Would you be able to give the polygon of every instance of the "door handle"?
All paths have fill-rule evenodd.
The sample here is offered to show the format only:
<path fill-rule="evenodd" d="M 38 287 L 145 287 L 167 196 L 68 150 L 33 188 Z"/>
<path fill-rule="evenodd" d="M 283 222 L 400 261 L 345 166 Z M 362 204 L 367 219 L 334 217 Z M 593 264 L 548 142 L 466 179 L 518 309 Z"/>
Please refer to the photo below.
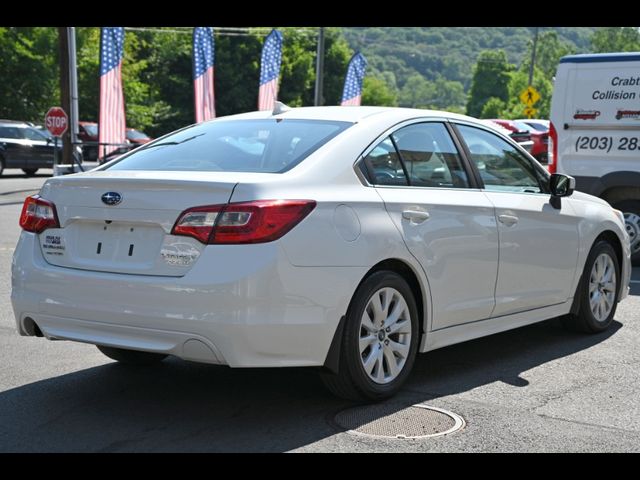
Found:
<path fill-rule="evenodd" d="M 512 226 L 518 223 L 518 217 L 511 215 L 506 215 L 502 214 L 504 215 L 499 215 L 498 218 L 499 222 L 505 225 L 506 226 Z"/>
<path fill-rule="evenodd" d="M 430 218 L 430 214 L 428 212 L 419 210 L 405 210 L 401 213 L 403 218 L 409 220 L 413 223 L 419 224 L 424 222 Z"/>

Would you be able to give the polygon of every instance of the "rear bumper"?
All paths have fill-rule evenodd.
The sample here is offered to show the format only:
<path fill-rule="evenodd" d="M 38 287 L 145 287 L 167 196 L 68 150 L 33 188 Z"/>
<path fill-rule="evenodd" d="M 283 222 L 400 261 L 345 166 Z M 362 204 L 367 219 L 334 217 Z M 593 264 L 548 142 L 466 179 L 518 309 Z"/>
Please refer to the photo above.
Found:
<path fill-rule="evenodd" d="M 235 246 L 208 246 L 192 269 L 183 277 L 175 278 L 93 272 L 54 266 L 44 260 L 36 235 L 23 232 L 15 252 L 12 268 L 12 302 L 19 333 L 28 336 L 27 318 L 32 319 L 47 337 L 169 354 L 188 360 L 241 367 L 314 366 L 323 364 L 340 317 L 345 314 L 352 295 L 367 269 L 363 267 L 293 267 L 277 243 Z"/>

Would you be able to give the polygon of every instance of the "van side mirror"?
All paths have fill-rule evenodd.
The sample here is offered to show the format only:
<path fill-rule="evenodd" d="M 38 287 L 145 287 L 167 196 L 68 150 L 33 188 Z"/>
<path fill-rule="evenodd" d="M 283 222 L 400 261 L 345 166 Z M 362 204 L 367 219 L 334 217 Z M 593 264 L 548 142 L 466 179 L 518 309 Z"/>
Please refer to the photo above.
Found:
<path fill-rule="evenodd" d="M 559 209 L 561 208 L 561 198 L 571 196 L 575 189 L 575 179 L 570 176 L 556 173 L 551 175 L 549 181 L 549 190 L 551 194 L 551 204 L 554 208 Z"/>

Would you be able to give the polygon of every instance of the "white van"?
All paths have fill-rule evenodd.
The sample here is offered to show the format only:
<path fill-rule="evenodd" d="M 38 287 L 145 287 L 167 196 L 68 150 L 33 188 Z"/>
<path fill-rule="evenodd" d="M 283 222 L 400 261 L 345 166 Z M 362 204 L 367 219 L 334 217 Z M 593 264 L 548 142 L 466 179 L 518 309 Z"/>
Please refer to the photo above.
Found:
<path fill-rule="evenodd" d="M 549 157 L 549 171 L 568 174 L 575 177 L 577 189 L 604 199 L 625 214 L 626 226 L 630 237 L 634 264 L 640 264 L 640 52 L 626 53 L 576 55 L 563 57 L 560 61 L 555 80 L 551 109 Z"/>

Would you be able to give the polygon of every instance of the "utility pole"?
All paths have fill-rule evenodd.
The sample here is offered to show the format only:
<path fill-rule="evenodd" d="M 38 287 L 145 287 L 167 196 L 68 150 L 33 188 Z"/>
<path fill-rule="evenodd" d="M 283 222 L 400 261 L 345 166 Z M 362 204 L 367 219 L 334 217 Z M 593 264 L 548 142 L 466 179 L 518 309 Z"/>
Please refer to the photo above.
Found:
<path fill-rule="evenodd" d="M 78 104 L 77 64 L 76 45 L 76 36 L 75 27 L 67 27 L 69 47 L 69 67 L 70 101 L 71 102 L 69 114 L 70 123 L 69 128 L 71 141 L 74 150 L 78 142 L 78 123 L 79 119 Z"/>
<path fill-rule="evenodd" d="M 71 110 L 71 103 L 69 71 L 69 39 L 67 27 L 58 27 L 59 50 L 60 64 L 60 80 L 61 102 L 61 106 L 68 114 Z M 62 164 L 71 164 L 72 145 L 71 144 L 71 129 L 67 129 L 62 138 L 63 145 L 62 154 Z"/>
<path fill-rule="evenodd" d="M 535 27 L 535 30 L 532 51 L 532 56 L 530 65 L 529 74 L 528 85 L 531 86 L 533 78 L 535 61 L 537 44 L 539 27 Z"/>
<path fill-rule="evenodd" d="M 323 103 L 323 81 L 324 59 L 325 42 L 324 33 L 324 27 L 319 27 L 318 43 L 317 47 L 316 70 L 315 90 L 314 105 L 320 107 Z"/>

